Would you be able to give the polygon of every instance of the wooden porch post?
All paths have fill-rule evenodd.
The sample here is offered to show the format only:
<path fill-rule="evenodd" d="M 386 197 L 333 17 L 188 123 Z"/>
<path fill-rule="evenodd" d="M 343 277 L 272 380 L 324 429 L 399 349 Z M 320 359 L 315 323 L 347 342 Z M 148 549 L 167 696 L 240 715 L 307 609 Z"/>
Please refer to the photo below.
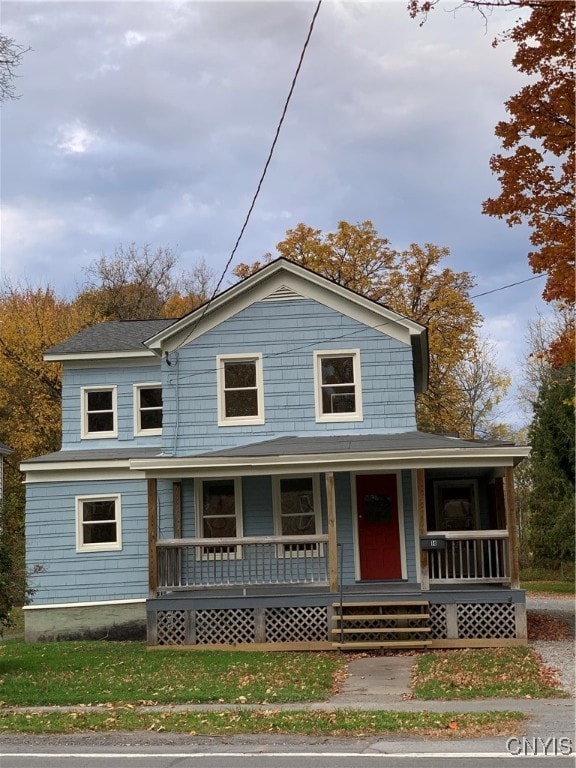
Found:
<path fill-rule="evenodd" d="M 507 467 L 505 470 L 504 485 L 504 499 L 506 518 L 506 525 L 508 533 L 508 541 L 509 561 L 511 584 L 511 589 L 518 589 L 520 584 L 519 569 L 519 555 L 517 521 L 513 473 L 513 467 Z"/>
<path fill-rule="evenodd" d="M 328 534 L 328 566 L 329 584 L 330 592 L 334 593 L 338 592 L 338 561 L 337 540 L 336 515 L 334 476 L 333 472 L 327 472 L 325 476 L 326 486 L 327 508 Z"/>
<path fill-rule="evenodd" d="M 154 477 L 147 480 L 148 521 L 149 561 L 149 595 L 156 598 L 158 583 L 157 544 L 157 528 L 158 524 L 157 515 L 157 481 Z"/>
<path fill-rule="evenodd" d="M 425 495 L 425 469 L 416 469 L 417 506 L 420 536 L 427 535 L 427 530 L 426 498 Z M 420 542 L 418 542 L 420 553 L 421 585 L 423 590 L 429 590 L 430 585 L 429 580 L 429 559 L 428 551 L 420 549 Z"/>

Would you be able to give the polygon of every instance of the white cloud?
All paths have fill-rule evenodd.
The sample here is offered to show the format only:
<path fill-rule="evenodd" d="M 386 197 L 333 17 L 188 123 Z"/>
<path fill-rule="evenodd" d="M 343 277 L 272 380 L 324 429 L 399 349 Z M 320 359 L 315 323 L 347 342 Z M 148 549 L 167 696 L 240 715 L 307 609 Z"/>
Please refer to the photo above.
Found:
<path fill-rule="evenodd" d="M 134 47 L 140 45 L 146 41 L 147 37 L 146 35 L 134 30 L 128 30 L 124 35 L 124 44 L 128 47 Z"/>
<path fill-rule="evenodd" d="M 96 134 L 92 132 L 79 121 L 66 125 L 62 125 L 58 130 L 58 137 L 55 143 L 57 147 L 67 154 L 84 154 L 96 144 L 98 138 Z"/>
<path fill-rule="evenodd" d="M 19 208 L 11 206 L 3 206 L 1 211 L 2 233 L 2 249 L 4 253 L 16 253 L 21 250 L 57 241 L 67 226 L 64 219 L 58 216 L 53 212 L 33 204 Z"/>

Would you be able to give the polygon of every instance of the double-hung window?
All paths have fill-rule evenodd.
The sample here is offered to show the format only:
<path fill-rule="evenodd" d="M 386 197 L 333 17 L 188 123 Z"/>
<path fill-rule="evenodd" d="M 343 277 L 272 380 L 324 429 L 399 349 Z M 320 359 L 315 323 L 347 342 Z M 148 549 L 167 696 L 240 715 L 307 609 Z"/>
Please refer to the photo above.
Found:
<path fill-rule="evenodd" d="M 122 549 L 121 526 L 121 513 L 120 496 L 116 494 L 104 495 L 82 496 L 76 497 L 76 549 L 80 552 L 118 550 Z"/>
<path fill-rule="evenodd" d="M 318 476 L 304 476 L 300 477 L 275 477 L 273 489 L 275 525 L 277 535 L 293 538 L 319 535 L 322 527 Z M 312 542 L 304 543 L 291 542 L 281 546 L 280 554 L 290 555 L 316 551 L 318 545 Z"/>
<path fill-rule="evenodd" d="M 316 421 L 323 422 L 362 420 L 362 406 L 360 372 L 360 350 L 314 351 L 315 400 L 316 408 Z"/>
<path fill-rule="evenodd" d="M 162 414 L 163 410 L 162 393 L 162 389 L 160 383 L 148 383 L 144 384 L 134 385 L 134 429 L 135 435 L 158 435 L 162 433 Z"/>
<path fill-rule="evenodd" d="M 102 438 L 117 437 L 117 388 L 113 386 L 100 386 L 81 389 L 81 432 L 82 438 Z"/>
<path fill-rule="evenodd" d="M 198 482 L 197 505 L 199 511 L 197 522 L 200 538 L 215 539 L 235 538 L 241 535 L 241 495 L 239 479 L 205 479 Z M 203 555 L 216 558 L 220 557 L 227 558 L 237 556 L 240 551 L 239 547 L 229 545 L 215 544 L 215 546 L 203 546 Z"/>
<path fill-rule="evenodd" d="M 218 416 L 218 422 L 220 426 L 233 425 L 256 425 L 264 423 L 264 404 L 262 358 L 262 354 L 243 354 L 239 355 L 217 355 Z"/>

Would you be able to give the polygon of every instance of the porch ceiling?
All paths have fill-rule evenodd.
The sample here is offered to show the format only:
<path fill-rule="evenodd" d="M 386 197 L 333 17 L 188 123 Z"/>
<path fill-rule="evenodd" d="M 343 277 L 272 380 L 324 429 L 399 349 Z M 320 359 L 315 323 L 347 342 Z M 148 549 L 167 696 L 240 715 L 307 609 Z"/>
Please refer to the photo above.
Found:
<path fill-rule="evenodd" d="M 419 432 L 375 435 L 369 434 L 338 436 L 287 436 L 241 446 L 189 456 L 173 457 L 135 458 L 130 461 L 130 468 L 146 472 L 150 476 L 183 476 L 235 474 L 278 474 L 303 471 L 362 471 L 384 469 L 419 468 L 481 468 L 514 466 L 529 454 L 529 448 L 493 441 L 470 441 Z"/>

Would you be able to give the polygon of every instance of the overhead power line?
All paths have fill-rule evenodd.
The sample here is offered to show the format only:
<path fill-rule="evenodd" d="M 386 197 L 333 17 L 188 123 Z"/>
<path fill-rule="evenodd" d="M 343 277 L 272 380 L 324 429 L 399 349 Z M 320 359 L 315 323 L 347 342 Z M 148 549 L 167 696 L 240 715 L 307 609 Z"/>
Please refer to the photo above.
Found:
<path fill-rule="evenodd" d="M 215 288 L 212 294 L 206 303 L 201 314 L 193 326 L 186 338 L 179 347 L 185 343 L 203 318 L 219 290 L 236 253 L 250 219 L 273 156 L 280 133 L 296 84 L 322 2 L 322 0 L 318 0 L 316 7 L 311 20 L 305 41 L 301 51 L 298 63 L 290 86 L 268 155 L 255 192 L 236 241 Z"/>
<path fill-rule="evenodd" d="M 547 275 L 541 274 L 528 278 L 487 291 L 470 296 L 470 299 L 474 299 L 480 297 L 498 292 L 506 289 L 512 287 L 545 277 Z"/>

